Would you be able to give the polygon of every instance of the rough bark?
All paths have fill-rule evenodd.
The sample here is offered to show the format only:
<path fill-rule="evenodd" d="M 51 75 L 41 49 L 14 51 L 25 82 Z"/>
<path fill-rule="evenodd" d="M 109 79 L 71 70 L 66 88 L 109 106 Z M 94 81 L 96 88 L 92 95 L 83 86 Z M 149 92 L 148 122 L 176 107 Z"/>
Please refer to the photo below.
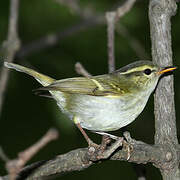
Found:
<path fill-rule="evenodd" d="M 97 162 L 93 162 L 89 159 L 90 157 L 88 153 L 88 149 L 86 148 L 80 148 L 82 149 L 77 149 L 69 152 L 65 154 L 57 156 L 54 159 L 47 161 L 38 162 L 24 168 L 19 175 L 18 180 L 22 180 L 26 177 L 28 180 L 32 180 L 37 178 L 40 179 L 51 179 L 55 177 L 56 176 L 64 175 L 66 173 L 74 171 L 79 171 L 83 170 L 96 163 Z M 149 162 L 156 164 L 158 167 L 162 163 L 164 164 L 169 162 L 170 161 L 172 157 L 167 155 L 169 152 L 162 147 L 160 147 L 152 145 L 152 146 L 144 143 L 132 140 L 133 150 L 132 154 L 128 162 L 132 162 L 140 164 L 141 163 L 145 164 Z M 128 154 L 127 149 L 123 148 L 123 149 L 118 151 L 112 156 L 111 156 L 109 160 L 116 160 L 127 161 L 127 158 Z M 5 180 L 9 179 L 7 175 L 6 177 L 3 177 L 3 180 Z"/>
<path fill-rule="evenodd" d="M 178 144 L 176 127 L 175 106 L 174 102 L 173 75 L 167 76 L 162 78 L 159 83 L 154 97 L 155 101 L 155 144 L 164 146 L 169 149 L 172 154 L 173 158 L 171 162 L 165 166 L 160 167 L 161 172 L 164 180 L 175 179 L 180 179 L 180 174 L 178 166 L 179 165 L 178 152 Z M 173 63 L 172 59 L 171 36 L 171 24 L 170 20 L 173 15 L 175 15 L 176 9 L 176 2 L 173 0 L 150 0 L 149 9 L 150 30 L 151 34 L 152 46 L 152 58 L 154 62 L 160 66 L 171 66 Z"/>

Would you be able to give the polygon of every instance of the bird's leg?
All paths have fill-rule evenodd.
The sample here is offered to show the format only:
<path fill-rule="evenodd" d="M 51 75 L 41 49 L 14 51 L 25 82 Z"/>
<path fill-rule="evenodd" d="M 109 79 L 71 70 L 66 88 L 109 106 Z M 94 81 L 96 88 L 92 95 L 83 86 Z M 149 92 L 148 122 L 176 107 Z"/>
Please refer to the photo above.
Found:
<path fill-rule="evenodd" d="M 103 135 L 101 145 L 98 145 L 93 142 L 88 136 L 81 126 L 79 122 L 76 117 L 74 117 L 74 121 L 79 130 L 80 130 L 82 134 L 86 140 L 89 146 L 89 152 L 90 158 L 92 161 L 96 161 L 102 159 L 107 159 L 118 147 L 122 146 L 123 140 L 123 138 L 122 137 L 118 137 L 111 135 L 110 135 L 107 133 L 97 133 Z M 116 140 L 112 145 L 107 148 L 107 146 L 111 141 L 111 139 L 115 139 Z"/>
<path fill-rule="evenodd" d="M 89 147 L 99 148 L 99 145 L 98 145 L 91 140 L 81 126 L 80 123 L 75 123 L 78 128 L 86 140 L 88 144 Z"/>
<path fill-rule="evenodd" d="M 98 145 L 93 142 L 88 136 L 81 126 L 80 123 L 75 123 L 78 128 L 81 132 L 88 143 L 89 147 L 89 152 L 90 158 L 92 161 L 96 161 L 102 159 L 107 159 L 118 147 L 122 146 L 123 138 L 120 138 L 116 139 L 115 143 L 114 143 L 109 147 L 107 149 L 107 145 L 111 142 L 111 137 L 107 135 L 103 135 L 101 145 Z"/>
<path fill-rule="evenodd" d="M 121 146 L 122 146 L 124 139 L 123 137 L 119 137 L 112 135 L 108 133 L 103 132 L 93 131 L 94 132 L 98 134 L 102 135 L 102 141 L 100 147 L 100 148 L 97 153 L 96 156 L 93 157 L 92 155 L 91 159 L 95 161 L 97 160 L 104 159 L 105 159 L 109 158 L 112 154 L 113 153 Z M 116 141 L 111 145 L 107 147 L 107 146 L 111 141 L 113 139 Z"/>

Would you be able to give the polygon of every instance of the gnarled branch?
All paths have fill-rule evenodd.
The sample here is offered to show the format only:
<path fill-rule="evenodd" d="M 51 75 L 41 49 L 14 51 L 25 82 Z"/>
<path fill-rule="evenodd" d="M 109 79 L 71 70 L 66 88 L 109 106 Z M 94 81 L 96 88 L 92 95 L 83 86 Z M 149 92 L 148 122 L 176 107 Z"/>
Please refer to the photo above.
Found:
<path fill-rule="evenodd" d="M 96 163 L 89 160 L 90 157 L 88 153 L 88 149 L 86 148 L 80 148 L 82 149 L 77 149 L 69 152 L 65 154 L 57 156 L 53 159 L 48 161 L 43 161 L 35 163 L 24 168 L 21 172 L 18 177 L 18 180 L 22 180 L 26 177 L 28 180 L 32 180 L 37 178 L 40 179 L 45 179 L 49 178 L 50 179 L 56 176 L 59 176 L 69 172 L 83 170 Z M 172 156 L 168 155 L 172 153 L 168 151 L 168 150 L 158 146 L 149 145 L 142 142 L 134 141 L 134 139 L 132 144 L 131 144 L 133 148 L 130 159 L 128 160 L 129 162 L 140 163 L 146 164 L 146 163 L 150 162 L 154 163 L 157 167 L 159 167 L 163 166 L 170 161 L 171 161 L 172 157 Z M 127 161 L 127 159 L 128 153 L 126 148 L 121 149 L 123 150 L 119 150 L 110 157 L 110 160 L 116 160 Z M 7 175 L 6 177 L 3 177 L 3 180 L 9 179 Z"/>

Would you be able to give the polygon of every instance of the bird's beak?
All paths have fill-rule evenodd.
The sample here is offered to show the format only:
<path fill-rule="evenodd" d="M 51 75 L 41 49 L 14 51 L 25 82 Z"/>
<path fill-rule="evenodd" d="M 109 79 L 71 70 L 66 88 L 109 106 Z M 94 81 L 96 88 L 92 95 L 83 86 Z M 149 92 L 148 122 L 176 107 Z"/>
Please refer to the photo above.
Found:
<path fill-rule="evenodd" d="M 158 72 L 159 75 L 164 74 L 164 73 L 173 71 L 178 68 L 176 67 L 174 67 L 170 66 L 172 67 L 167 67 L 162 69 L 159 71 Z"/>

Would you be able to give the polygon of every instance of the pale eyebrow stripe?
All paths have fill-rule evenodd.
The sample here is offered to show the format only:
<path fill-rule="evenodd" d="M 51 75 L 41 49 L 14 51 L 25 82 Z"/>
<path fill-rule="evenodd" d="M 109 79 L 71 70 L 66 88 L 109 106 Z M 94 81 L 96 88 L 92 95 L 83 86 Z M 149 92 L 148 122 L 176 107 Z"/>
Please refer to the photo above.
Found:
<path fill-rule="evenodd" d="M 141 67 L 135 67 L 137 68 L 130 69 L 125 72 L 121 72 L 121 74 L 125 74 L 130 73 L 136 71 L 142 71 L 146 69 L 151 69 L 153 71 L 152 67 L 150 67 L 146 65 L 145 65 Z"/>

